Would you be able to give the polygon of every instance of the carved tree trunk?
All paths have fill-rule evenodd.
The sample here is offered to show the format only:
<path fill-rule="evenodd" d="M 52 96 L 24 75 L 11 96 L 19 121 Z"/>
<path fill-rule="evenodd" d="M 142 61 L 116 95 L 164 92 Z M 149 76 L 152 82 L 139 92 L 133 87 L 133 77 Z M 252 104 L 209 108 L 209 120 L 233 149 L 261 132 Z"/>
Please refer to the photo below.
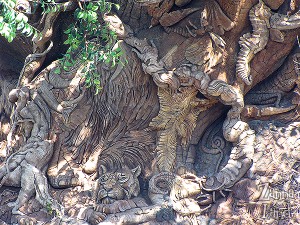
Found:
<path fill-rule="evenodd" d="M 300 34 L 300 22 L 299 1 L 239 0 L 129 0 L 113 2 L 120 4 L 120 9 L 110 15 L 104 15 L 104 19 L 117 34 L 119 39 L 115 46 L 121 48 L 123 53 L 119 63 L 114 67 L 98 61 L 93 62 L 101 79 L 102 90 L 96 95 L 94 88 L 87 88 L 81 72 L 86 65 L 82 61 L 79 53 L 76 62 L 69 71 L 65 71 L 57 60 L 66 50 L 61 46 L 64 40 L 63 31 L 72 20 L 75 2 L 64 3 L 70 12 L 59 11 L 47 15 L 44 24 L 36 14 L 31 18 L 42 26 L 43 41 L 36 40 L 32 46 L 26 38 L 18 38 L 10 45 L 0 37 L 0 121 L 0 224 L 103 224 L 194 224 L 214 222 L 218 224 L 272 224 L 293 222 L 299 224 L 298 207 L 300 144 L 299 105 L 300 47 L 297 38 Z"/>

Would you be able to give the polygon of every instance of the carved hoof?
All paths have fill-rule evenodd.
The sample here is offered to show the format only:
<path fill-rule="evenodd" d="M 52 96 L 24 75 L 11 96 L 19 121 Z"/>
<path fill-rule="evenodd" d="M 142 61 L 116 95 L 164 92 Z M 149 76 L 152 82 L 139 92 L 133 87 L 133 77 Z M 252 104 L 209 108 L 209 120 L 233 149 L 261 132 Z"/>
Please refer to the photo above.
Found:
<path fill-rule="evenodd" d="M 244 78 L 242 78 L 245 84 L 249 86 L 252 84 L 252 77 L 250 74 L 248 77 Z"/>
<path fill-rule="evenodd" d="M 24 216 L 25 214 L 17 209 L 13 208 L 12 210 L 12 214 L 15 215 L 19 215 Z M 15 206 L 16 208 L 16 205 Z"/>
<path fill-rule="evenodd" d="M 84 169 L 83 167 L 84 172 L 88 173 L 86 174 L 91 174 L 95 172 L 96 172 L 97 168 L 97 164 L 98 160 L 97 157 L 94 157 L 90 158 L 84 165 Z"/>

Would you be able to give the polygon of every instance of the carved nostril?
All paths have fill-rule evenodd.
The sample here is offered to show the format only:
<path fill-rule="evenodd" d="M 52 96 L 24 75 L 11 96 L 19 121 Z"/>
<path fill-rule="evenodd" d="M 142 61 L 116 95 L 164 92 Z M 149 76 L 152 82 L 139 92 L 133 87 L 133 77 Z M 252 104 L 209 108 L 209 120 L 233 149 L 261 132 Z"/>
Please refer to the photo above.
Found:
<path fill-rule="evenodd" d="M 112 190 L 114 188 L 111 186 L 107 186 L 103 188 L 108 192 Z"/>

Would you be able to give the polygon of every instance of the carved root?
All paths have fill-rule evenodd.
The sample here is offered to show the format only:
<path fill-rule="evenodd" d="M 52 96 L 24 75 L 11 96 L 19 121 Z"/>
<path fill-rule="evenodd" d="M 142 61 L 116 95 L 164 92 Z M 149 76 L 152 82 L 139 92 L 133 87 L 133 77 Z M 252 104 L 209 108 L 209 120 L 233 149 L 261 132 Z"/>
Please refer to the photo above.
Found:
<path fill-rule="evenodd" d="M 56 3 L 59 9 L 56 11 L 45 14 L 41 21 L 40 25 L 44 25 L 41 32 L 41 36 L 39 35 L 33 38 L 33 54 L 28 55 L 20 75 L 17 87 L 21 87 L 27 84 L 32 80 L 34 76 L 36 71 L 40 68 L 43 63 L 47 53 L 50 51 L 53 45 L 52 40 L 47 48 L 46 46 L 47 42 L 51 39 L 53 32 L 53 26 L 59 14 L 63 11 L 68 11 L 73 9 L 76 7 L 76 3 L 72 1 L 62 3 Z M 20 11 L 31 11 L 30 3 L 28 4 L 29 1 L 24 1 L 19 0 L 18 2 L 22 2 L 18 6 L 18 3 L 16 5 L 16 9 Z M 24 7 L 24 2 L 27 3 Z"/>
<path fill-rule="evenodd" d="M 161 210 L 163 208 L 160 204 L 158 205 L 154 205 L 145 207 L 137 208 L 132 209 L 132 210 L 120 213 L 112 214 L 107 216 L 105 221 L 104 222 L 108 224 L 116 224 L 116 222 L 119 224 L 141 224 L 146 222 L 155 220 L 157 216 L 157 215 Z"/>

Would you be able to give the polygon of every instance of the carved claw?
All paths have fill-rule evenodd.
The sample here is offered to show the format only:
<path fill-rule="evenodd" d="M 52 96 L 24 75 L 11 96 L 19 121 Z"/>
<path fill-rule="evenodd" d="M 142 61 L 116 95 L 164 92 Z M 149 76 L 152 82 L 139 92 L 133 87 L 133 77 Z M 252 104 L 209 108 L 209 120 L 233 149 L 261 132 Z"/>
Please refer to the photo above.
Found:
<path fill-rule="evenodd" d="M 195 25 L 189 20 L 188 19 L 188 23 L 196 30 L 199 28 Z"/>
<path fill-rule="evenodd" d="M 211 194 L 201 194 L 197 196 L 196 199 L 199 205 L 202 206 L 209 205 L 215 201 L 214 196 Z"/>
<path fill-rule="evenodd" d="M 33 225 L 37 224 L 37 220 L 34 218 L 30 218 L 32 217 L 21 215 L 23 216 L 19 216 L 17 217 L 18 223 L 20 225 Z"/>
<path fill-rule="evenodd" d="M 104 212 L 106 205 L 104 204 L 98 204 L 94 206 L 94 210 L 98 212 Z"/>
<path fill-rule="evenodd" d="M 196 37 L 198 35 L 196 34 L 190 30 L 190 29 L 186 24 L 186 28 L 189 33 L 192 37 Z"/>
<path fill-rule="evenodd" d="M 93 211 L 89 216 L 88 221 L 91 225 L 95 225 L 100 223 L 101 222 L 106 219 L 106 215 L 105 213 Z"/>

